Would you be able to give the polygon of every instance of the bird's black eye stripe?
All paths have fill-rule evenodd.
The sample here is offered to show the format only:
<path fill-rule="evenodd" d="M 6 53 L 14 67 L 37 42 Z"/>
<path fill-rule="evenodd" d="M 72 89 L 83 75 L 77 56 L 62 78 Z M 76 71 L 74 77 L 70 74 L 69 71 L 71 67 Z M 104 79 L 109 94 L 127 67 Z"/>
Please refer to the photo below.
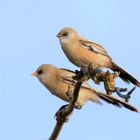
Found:
<path fill-rule="evenodd" d="M 68 36 L 68 32 L 66 32 L 62 34 L 64 35 L 62 36 Z"/>
<path fill-rule="evenodd" d="M 43 70 L 39 70 L 38 73 L 39 75 L 43 73 Z"/>

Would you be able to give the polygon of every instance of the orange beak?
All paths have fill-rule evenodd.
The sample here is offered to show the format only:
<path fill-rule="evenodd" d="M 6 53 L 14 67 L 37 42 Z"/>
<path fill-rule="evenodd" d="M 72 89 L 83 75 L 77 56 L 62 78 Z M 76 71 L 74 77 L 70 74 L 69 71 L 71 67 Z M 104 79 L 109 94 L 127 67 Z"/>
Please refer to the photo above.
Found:
<path fill-rule="evenodd" d="M 38 73 L 37 72 L 33 72 L 32 75 L 33 76 L 38 76 Z"/>

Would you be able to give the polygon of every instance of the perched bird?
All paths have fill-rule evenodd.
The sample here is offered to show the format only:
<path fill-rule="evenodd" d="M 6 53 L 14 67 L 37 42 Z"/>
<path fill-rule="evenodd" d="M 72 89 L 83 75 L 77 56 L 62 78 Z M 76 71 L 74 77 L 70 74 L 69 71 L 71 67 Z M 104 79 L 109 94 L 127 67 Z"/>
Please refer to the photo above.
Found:
<path fill-rule="evenodd" d="M 69 102 L 70 100 L 69 96 L 65 93 L 68 91 L 68 86 L 72 92 L 70 93 L 73 94 L 73 90 L 76 83 L 76 81 L 72 78 L 75 74 L 74 72 L 66 69 L 60 68 L 58 68 L 52 65 L 48 64 L 44 64 L 40 66 L 32 75 L 37 77 L 42 84 L 54 95 L 65 101 Z M 91 87 L 87 82 L 83 82 L 82 86 L 79 93 L 78 99 L 75 105 L 76 108 L 82 107 L 87 101 L 92 101 L 96 103 L 101 104 L 101 99 L 107 102 L 117 106 L 119 107 L 124 106 L 124 107 L 136 112 L 138 112 L 138 110 L 136 108 L 131 105 L 120 100 L 110 95 L 111 96 L 104 94 L 103 93 L 95 89 L 91 88 Z"/>
<path fill-rule="evenodd" d="M 111 58 L 103 47 L 85 38 L 80 36 L 73 28 L 69 27 L 66 27 L 59 31 L 58 35 L 57 33 L 57 38 L 58 36 L 62 48 L 65 54 L 70 61 L 71 62 L 77 66 L 80 67 L 86 67 L 90 64 L 95 65 L 97 69 L 98 68 L 105 67 L 117 72 L 120 72 L 120 78 L 122 78 L 125 82 L 130 83 L 130 82 L 139 87 L 140 87 L 140 82 L 119 66 L 113 62 L 112 58 Z"/>

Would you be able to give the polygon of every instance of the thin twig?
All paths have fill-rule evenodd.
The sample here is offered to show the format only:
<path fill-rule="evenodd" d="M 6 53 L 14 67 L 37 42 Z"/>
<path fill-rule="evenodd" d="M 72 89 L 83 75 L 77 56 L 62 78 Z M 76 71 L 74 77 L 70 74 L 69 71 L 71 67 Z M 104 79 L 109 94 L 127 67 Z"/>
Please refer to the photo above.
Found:
<path fill-rule="evenodd" d="M 64 122 L 62 121 L 58 121 L 57 119 L 57 122 L 53 131 L 49 139 L 50 140 L 56 140 L 57 139 L 62 128 L 64 124 Z"/>

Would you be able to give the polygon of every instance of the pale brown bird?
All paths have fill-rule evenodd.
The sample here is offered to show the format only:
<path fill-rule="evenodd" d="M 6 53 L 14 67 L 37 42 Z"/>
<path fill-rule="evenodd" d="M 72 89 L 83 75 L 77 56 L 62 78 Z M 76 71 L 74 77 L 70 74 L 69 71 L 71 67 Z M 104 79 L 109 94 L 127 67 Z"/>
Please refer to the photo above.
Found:
<path fill-rule="evenodd" d="M 65 54 L 70 61 L 71 62 L 77 66 L 80 67 L 86 67 L 90 64 L 94 65 L 98 68 L 103 67 L 109 68 L 114 71 L 120 72 L 120 78 L 122 78 L 125 82 L 130 83 L 130 82 L 139 87 L 140 87 L 140 82 L 119 66 L 113 62 L 112 58 L 111 58 L 103 47 L 98 44 L 94 43 L 94 42 L 84 38 L 85 37 L 81 37 L 73 28 L 69 27 L 66 27 L 59 31 L 58 35 L 57 33 L 57 38 L 58 36 L 62 48 Z"/>
<path fill-rule="evenodd" d="M 75 75 L 75 73 L 74 72 L 66 69 L 60 68 L 58 68 L 52 65 L 48 64 L 44 64 L 40 66 L 32 75 L 37 77 L 42 84 L 54 95 L 65 101 L 69 102 L 70 99 L 66 93 L 68 89 L 69 86 L 70 88 L 70 90 L 73 91 L 76 81 L 71 77 Z M 78 99 L 75 106 L 76 107 L 78 108 L 83 106 L 87 101 L 91 101 L 96 103 L 101 104 L 101 99 L 107 102 L 117 106 L 119 107 L 124 106 L 124 107 L 136 112 L 138 112 L 138 110 L 134 107 L 133 106 L 118 99 L 112 96 L 109 96 L 95 89 L 91 88 L 91 86 L 86 82 L 84 82 L 80 90 Z M 71 93 L 72 95 L 72 92 Z"/>

